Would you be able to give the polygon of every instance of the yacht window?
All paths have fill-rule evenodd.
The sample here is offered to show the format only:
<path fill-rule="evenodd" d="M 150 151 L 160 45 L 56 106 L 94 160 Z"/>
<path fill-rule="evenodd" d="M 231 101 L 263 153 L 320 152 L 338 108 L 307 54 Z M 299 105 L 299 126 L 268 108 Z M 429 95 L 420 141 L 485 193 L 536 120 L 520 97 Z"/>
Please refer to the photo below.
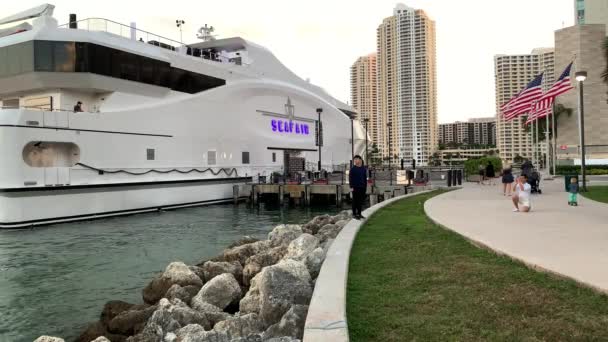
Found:
<path fill-rule="evenodd" d="M 272 155 L 272 162 L 276 162 L 276 152 L 273 152 Z"/>
<path fill-rule="evenodd" d="M 18 98 L 14 99 L 6 99 L 2 101 L 2 108 L 7 109 L 14 109 L 19 108 L 19 105 L 20 103 Z"/>
<path fill-rule="evenodd" d="M 208 165 L 215 165 L 216 163 L 216 151 L 208 151 L 207 153 L 207 157 Z"/>
<path fill-rule="evenodd" d="M 147 149 L 147 160 L 155 160 L 155 149 Z"/>
<path fill-rule="evenodd" d="M 26 164 L 31 167 L 74 167 L 80 160 L 80 149 L 76 144 L 67 142 L 34 141 L 33 141 L 25 145 L 22 152 L 23 159 Z"/>
<path fill-rule="evenodd" d="M 249 164 L 250 162 L 250 157 L 249 152 L 242 152 L 242 164 Z"/>

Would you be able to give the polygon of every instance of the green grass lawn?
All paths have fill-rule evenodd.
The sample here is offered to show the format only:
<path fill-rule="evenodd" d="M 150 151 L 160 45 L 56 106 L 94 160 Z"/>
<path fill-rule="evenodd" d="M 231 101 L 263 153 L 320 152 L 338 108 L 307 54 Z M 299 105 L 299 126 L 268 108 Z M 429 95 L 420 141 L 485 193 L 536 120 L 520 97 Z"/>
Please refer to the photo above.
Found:
<path fill-rule="evenodd" d="M 572 281 L 557 279 L 545 274 L 533 271 L 509 259 L 475 247 L 456 234 L 436 226 L 425 216 L 423 202 L 439 193 L 435 192 L 402 200 L 383 209 L 371 218 L 360 231 L 354 244 L 350 259 L 347 300 L 347 315 L 351 341 L 607 341 L 608 337 L 608 297 L 578 286 Z"/>
<path fill-rule="evenodd" d="M 587 186 L 588 192 L 583 193 L 581 194 L 588 198 L 593 200 L 605 203 L 608 203 L 608 186 L 589 186 L 588 188 Z"/>

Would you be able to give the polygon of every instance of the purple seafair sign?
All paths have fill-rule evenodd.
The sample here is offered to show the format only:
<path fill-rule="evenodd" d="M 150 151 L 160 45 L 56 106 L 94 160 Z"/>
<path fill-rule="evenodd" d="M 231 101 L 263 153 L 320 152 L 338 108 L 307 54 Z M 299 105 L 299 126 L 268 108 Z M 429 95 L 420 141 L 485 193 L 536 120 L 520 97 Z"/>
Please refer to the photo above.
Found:
<path fill-rule="evenodd" d="M 290 120 L 288 122 L 287 120 L 273 119 L 271 122 L 271 128 L 273 132 L 286 133 L 300 134 L 305 135 L 309 135 L 310 133 L 308 124 L 294 122 Z"/>

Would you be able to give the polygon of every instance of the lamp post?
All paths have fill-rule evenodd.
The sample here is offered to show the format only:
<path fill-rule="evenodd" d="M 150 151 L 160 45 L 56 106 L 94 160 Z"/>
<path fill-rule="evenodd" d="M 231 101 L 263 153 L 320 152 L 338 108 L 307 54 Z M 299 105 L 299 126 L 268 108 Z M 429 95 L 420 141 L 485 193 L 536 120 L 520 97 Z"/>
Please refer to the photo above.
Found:
<path fill-rule="evenodd" d="M 322 134 L 321 115 L 322 111 L 323 113 L 323 108 L 317 108 L 316 111 L 318 113 L 317 130 L 317 136 L 318 134 L 317 141 L 319 155 L 318 166 L 319 175 L 321 171 L 321 162 L 322 156 L 321 152 L 322 144 Z"/>
<path fill-rule="evenodd" d="M 392 150 L 391 145 L 392 127 L 392 122 L 388 122 L 387 125 L 388 129 L 389 143 L 389 169 L 390 169 L 392 161 Z"/>
<path fill-rule="evenodd" d="M 583 96 L 584 86 L 583 84 L 587 77 L 587 71 L 577 71 L 575 75 L 577 81 L 579 86 L 579 128 L 581 152 L 581 163 L 582 185 L 582 191 L 587 192 L 586 183 L 586 156 L 585 141 L 584 114 L 584 101 Z"/>
<path fill-rule="evenodd" d="M 179 28 L 180 32 L 180 43 L 184 44 L 183 43 L 182 31 L 182 27 L 185 23 L 185 21 L 183 20 L 176 20 L 176 26 Z"/>
<path fill-rule="evenodd" d="M 365 125 L 365 160 L 369 165 L 368 142 L 368 128 L 369 118 L 364 118 L 363 121 Z"/>
<path fill-rule="evenodd" d="M 351 167 L 352 167 L 354 160 L 354 117 L 352 116 L 350 116 L 351 126 Z"/>

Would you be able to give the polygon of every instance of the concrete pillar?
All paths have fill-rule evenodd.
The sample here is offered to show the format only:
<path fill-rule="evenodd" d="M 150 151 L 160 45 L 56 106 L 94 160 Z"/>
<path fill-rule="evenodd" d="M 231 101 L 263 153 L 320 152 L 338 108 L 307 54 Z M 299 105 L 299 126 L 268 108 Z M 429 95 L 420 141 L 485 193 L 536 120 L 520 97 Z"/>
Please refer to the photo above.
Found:
<path fill-rule="evenodd" d="M 305 204 L 306 206 L 310 206 L 311 204 L 311 192 L 310 187 L 311 186 L 307 185 L 305 187 Z"/>
<path fill-rule="evenodd" d="M 372 206 L 378 203 L 378 195 L 376 194 L 370 194 L 369 197 L 370 202 L 370 206 Z"/>
<path fill-rule="evenodd" d="M 336 185 L 336 204 L 337 206 L 341 206 L 342 202 L 342 186 L 340 185 Z"/>
<path fill-rule="evenodd" d="M 252 185 L 252 188 L 251 193 L 253 205 L 256 206 L 259 204 L 259 201 L 257 187 L 254 185 Z"/>
<path fill-rule="evenodd" d="M 392 194 L 391 191 L 385 191 L 384 196 L 384 200 L 387 200 L 392 198 Z"/>
<path fill-rule="evenodd" d="M 279 205 L 281 205 L 282 206 L 284 202 L 284 187 L 283 185 L 279 185 Z"/>
<path fill-rule="evenodd" d="M 239 185 L 233 185 L 233 196 L 234 204 L 236 205 L 238 204 L 239 196 Z"/>

